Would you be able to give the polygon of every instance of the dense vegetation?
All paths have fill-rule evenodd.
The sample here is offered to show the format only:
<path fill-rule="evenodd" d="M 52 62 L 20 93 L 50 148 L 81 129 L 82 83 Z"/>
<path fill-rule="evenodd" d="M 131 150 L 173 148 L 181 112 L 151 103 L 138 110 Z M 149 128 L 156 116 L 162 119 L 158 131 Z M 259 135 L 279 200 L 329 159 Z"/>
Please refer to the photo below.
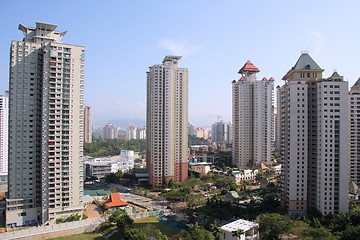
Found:
<path fill-rule="evenodd" d="M 141 152 L 145 151 L 146 147 L 146 140 L 142 139 L 125 140 L 121 139 L 105 139 L 97 138 L 91 143 L 85 143 L 84 146 L 84 155 L 87 156 L 98 157 L 102 157 L 114 155 L 119 155 L 121 150 L 132 150 L 136 151 Z"/>
<path fill-rule="evenodd" d="M 199 138 L 195 136 L 189 135 L 188 136 L 188 144 L 189 146 L 196 145 L 209 145 L 209 141 L 203 138 Z"/>
<path fill-rule="evenodd" d="M 70 217 L 64 218 L 57 218 L 56 221 L 57 224 L 60 223 L 70 222 L 77 221 L 81 218 L 81 219 L 85 219 L 89 218 L 87 216 L 83 214 L 81 215 L 77 213 L 75 214 L 68 216 Z"/>

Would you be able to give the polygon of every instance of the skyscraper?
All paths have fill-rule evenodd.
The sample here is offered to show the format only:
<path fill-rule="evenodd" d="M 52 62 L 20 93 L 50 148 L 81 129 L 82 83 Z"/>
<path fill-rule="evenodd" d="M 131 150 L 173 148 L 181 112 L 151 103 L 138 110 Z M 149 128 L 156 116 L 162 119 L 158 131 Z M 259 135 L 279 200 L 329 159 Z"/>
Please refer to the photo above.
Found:
<path fill-rule="evenodd" d="M 188 152 L 188 69 L 178 67 L 180 56 L 166 56 L 161 64 L 153 65 L 147 73 L 147 146 L 147 170 L 149 174 L 149 182 L 152 187 L 162 186 L 164 179 L 180 181 L 187 179 L 188 175 L 188 166 L 187 162 Z"/>
<path fill-rule="evenodd" d="M 279 108 L 280 120 L 282 167 L 282 182 L 283 202 L 288 208 L 290 213 L 297 213 L 301 214 L 311 209 L 318 209 L 323 215 L 346 212 L 348 208 L 349 154 L 349 108 L 348 84 L 336 71 L 330 78 L 322 78 L 323 71 L 307 53 L 303 53 L 297 62 L 283 78 L 285 83 L 279 90 L 279 98 L 280 104 Z"/>
<path fill-rule="evenodd" d="M 350 180 L 355 182 L 359 187 L 360 183 L 360 129 L 359 131 L 360 123 L 360 77 L 355 84 L 351 88 L 350 93 L 349 91 L 350 97 L 350 153 Z"/>
<path fill-rule="evenodd" d="M 102 135 L 103 139 L 113 139 L 118 138 L 118 128 L 111 124 L 107 124 L 107 125 L 103 127 Z"/>
<path fill-rule="evenodd" d="M 84 106 L 84 142 L 87 143 L 91 143 L 92 141 L 92 112 L 91 107 L 87 106 Z"/>
<path fill-rule="evenodd" d="M 8 119 L 9 106 L 8 101 L 9 92 L 7 91 L 6 90 L 4 95 L 0 95 L 0 176 L 7 176 L 8 172 Z"/>
<path fill-rule="evenodd" d="M 12 41 L 10 53 L 9 136 L 9 176 L 6 221 L 7 225 L 12 227 L 51 223 L 55 223 L 56 218 L 68 216 L 82 211 L 81 198 L 83 194 L 83 117 L 85 47 L 59 42 L 66 33 L 56 31 L 57 25 L 37 22 L 35 27 L 26 27 L 20 23 L 19 28 L 24 34 L 24 41 Z"/>
<path fill-rule="evenodd" d="M 221 120 L 222 121 L 217 122 L 212 125 L 212 140 L 216 142 L 227 143 L 229 140 L 229 127 L 228 123 L 225 122 Z"/>
<path fill-rule="evenodd" d="M 233 164 L 240 168 L 244 168 L 251 167 L 262 162 L 270 162 L 271 158 L 272 124 L 273 86 L 274 78 L 267 79 L 265 77 L 261 80 L 256 80 L 256 75 L 260 70 L 249 61 L 247 61 L 244 66 L 237 72 L 242 75 L 240 79 L 232 82 L 232 120 Z"/>

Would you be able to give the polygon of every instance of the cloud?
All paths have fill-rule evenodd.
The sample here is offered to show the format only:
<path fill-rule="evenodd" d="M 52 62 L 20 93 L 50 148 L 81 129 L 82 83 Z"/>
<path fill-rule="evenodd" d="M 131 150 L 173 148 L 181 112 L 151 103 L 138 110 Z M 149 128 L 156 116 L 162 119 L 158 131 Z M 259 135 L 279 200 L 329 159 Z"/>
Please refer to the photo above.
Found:
<path fill-rule="evenodd" d="M 321 51 L 325 46 L 326 43 L 325 38 L 321 32 L 315 31 L 308 31 L 307 33 L 314 36 L 315 38 L 315 44 L 314 42 L 313 47 L 314 55 L 316 55 L 318 56 Z"/>
<path fill-rule="evenodd" d="M 186 39 L 178 40 L 174 40 L 165 38 L 160 40 L 159 39 L 158 45 L 162 48 L 166 50 L 175 55 L 185 56 L 190 56 L 195 54 L 199 52 L 205 48 L 205 44 L 190 44 Z"/>

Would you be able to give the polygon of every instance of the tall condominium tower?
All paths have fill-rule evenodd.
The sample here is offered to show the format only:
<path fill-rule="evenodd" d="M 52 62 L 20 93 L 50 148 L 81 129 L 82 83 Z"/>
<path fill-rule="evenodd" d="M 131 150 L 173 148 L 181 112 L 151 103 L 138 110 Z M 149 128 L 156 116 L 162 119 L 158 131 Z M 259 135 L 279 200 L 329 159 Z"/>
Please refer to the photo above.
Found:
<path fill-rule="evenodd" d="M 282 182 L 283 202 L 288 208 L 290 213 L 297 213 L 301 214 L 311 209 L 318 209 L 323 215 L 346 212 L 348 208 L 349 154 L 349 107 L 348 84 L 335 72 L 331 77 L 324 79 L 322 75 L 323 70 L 318 65 L 308 54 L 304 52 L 297 62 L 283 78 L 285 83 L 279 90 L 279 96 L 280 104 L 279 108 L 280 119 L 282 168 Z"/>
<path fill-rule="evenodd" d="M 91 143 L 92 141 L 92 112 L 91 107 L 87 106 L 84 106 L 84 142 L 87 143 Z"/>
<path fill-rule="evenodd" d="M 262 80 L 256 80 L 256 75 L 260 70 L 248 60 L 243 67 L 239 71 L 241 78 L 237 81 L 232 81 L 232 120 L 233 164 L 239 168 L 244 168 L 251 167 L 262 162 L 270 162 L 271 158 L 272 130 L 272 126 L 273 122 L 272 117 L 273 93 L 273 78 L 268 79 L 264 77 Z"/>
<path fill-rule="evenodd" d="M 229 140 L 229 124 L 223 121 L 220 121 L 215 123 L 212 126 L 212 140 L 216 142 L 218 142 L 227 143 Z"/>
<path fill-rule="evenodd" d="M 359 187 L 360 183 L 360 128 L 360 77 L 352 87 L 349 93 L 350 95 L 350 180 L 355 182 Z"/>
<path fill-rule="evenodd" d="M 85 47 L 62 43 L 61 38 L 67 33 L 55 31 L 58 25 L 36 22 L 36 27 L 26 27 L 20 23 L 19 28 L 25 35 L 23 41 L 12 41 L 10 53 L 9 138 L 9 180 L 8 184 L 9 196 L 7 200 L 6 225 L 13 227 L 28 225 L 55 223 L 56 218 L 68 216 L 81 211 L 82 207 L 81 198 L 83 194 L 83 106 Z"/>
<path fill-rule="evenodd" d="M 103 127 L 102 134 L 103 139 L 113 139 L 118 138 L 118 128 L 111 124 L 107 124 L 107 125 Z"/>
<path fill-rule="evenodd" d="M 152 187 L 162 186 L 164 178 L 168 180 L 172 179 L 179 182 L 188 178 L 188 165 L 187 161 L 188 153 L 188 69 L 184 68 L 179 68 L 178 64 L 181 56 L 166 56 L 161 64 L 153 65 L 147 73 L 147 146 L 147 170 L 149 174 L 149 182 Z"/>
<path fill-rule="evenodd" d="M 4 176 L 8 174 L 8 119 L 9 106 L 8 101 L 9 92 L 5 90 L 5 95 L 0 95 L 0 175 Z"/>

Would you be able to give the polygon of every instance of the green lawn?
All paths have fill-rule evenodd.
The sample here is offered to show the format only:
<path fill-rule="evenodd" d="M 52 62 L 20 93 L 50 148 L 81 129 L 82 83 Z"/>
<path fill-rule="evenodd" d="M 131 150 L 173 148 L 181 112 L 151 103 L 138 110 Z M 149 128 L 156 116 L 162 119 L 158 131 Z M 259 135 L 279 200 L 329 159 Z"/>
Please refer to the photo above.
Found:
<path fill-rule="evenodd" d="M 156 216 L 152 216 L 154 217 L 148 217 L 136 219 L 134 222 L 134 227 L 139 228 L 146 226 L 144 225 L 150 224 L 155 226 L 155 228 L 159 229 L 162 233 L 167 235 L 169 238 L 180 231 L 164 223 L 159 221 Z"/>
<path fill-rule="evenodd" d="M 54 240 L 102 240 L 104 239 L 100 233 L 84 233 L 82 234 L 72 235 L 63 237 L 55 238 L 51 239 Z"/>

